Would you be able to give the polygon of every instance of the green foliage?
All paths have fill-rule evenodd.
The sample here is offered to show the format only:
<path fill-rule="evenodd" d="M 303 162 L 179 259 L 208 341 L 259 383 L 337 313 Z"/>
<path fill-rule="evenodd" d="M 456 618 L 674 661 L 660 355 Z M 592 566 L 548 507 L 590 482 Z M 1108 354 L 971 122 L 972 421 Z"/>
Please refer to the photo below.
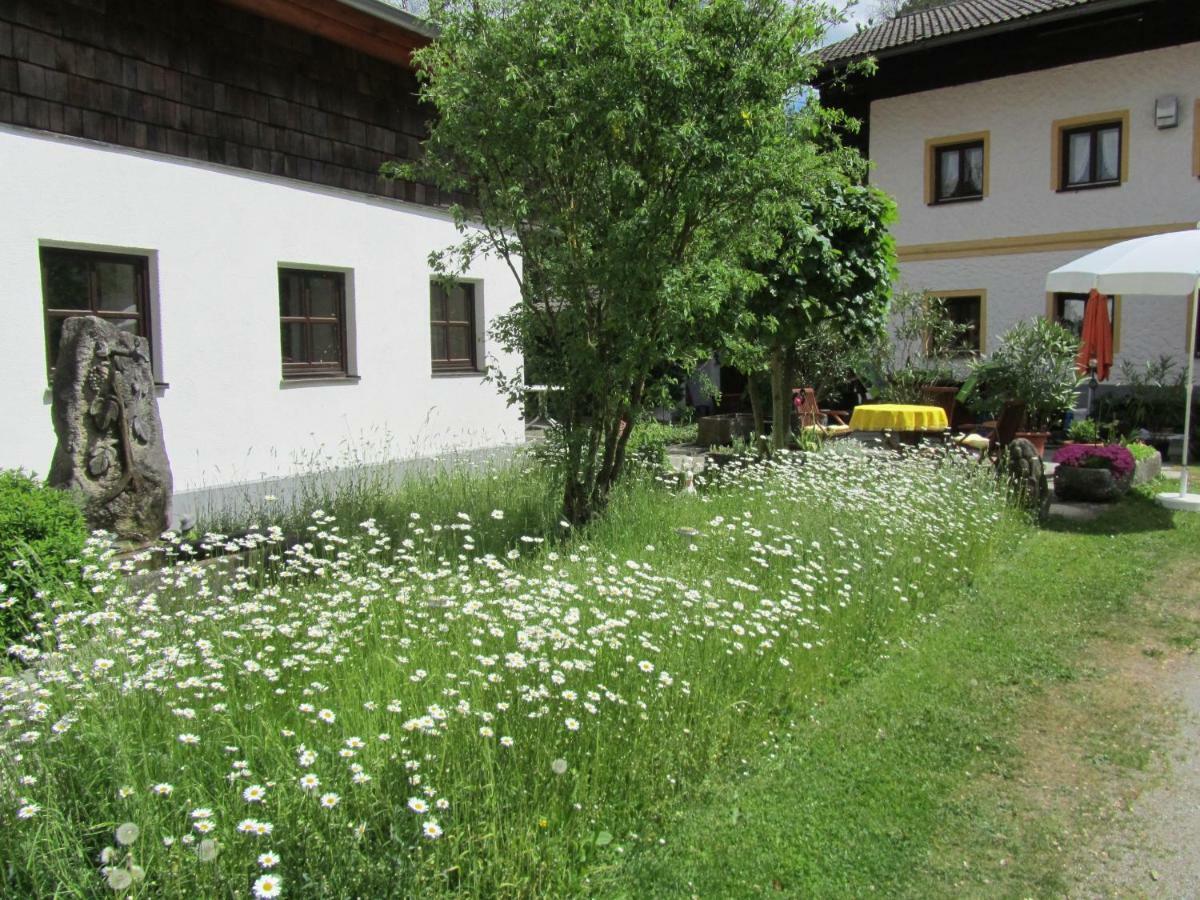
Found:
<path fill-rule="evenodd" d="M 1123 362 L 1121 370 L 1121 379 L 1128 387 L 1127 393 L 1103 396 L 1097 403 L 1103 417 L 1118 420 L 1122 429 L 1127 432 L 1143 428 L 1152 433 L 1177 432 L 1182 431 L 1186 398 L 1185 380 L 1187 371 L 1168 356 L 1164 355 L 1138 366 Z M 1197 420 L 1193 410 L 1193 424 Z"/>
<path fill-rule="evenodd" d="M 883 192 L 857 182 L 861 161 L 851 154 L 830 153 L 825 177 L 807 191 L 784 188 L 772 202 L 759 205 L 764 222 L 771 226 L 770 239 L 747 260 L 747 270 L 755 276 L 752 286 L 732 307 L 724 337 L 726 355 L 735 366 L 751 375 L 771 370 L 773 422 L 790 421 L 791 390 L 798 369 L 829 380 L 844 373 L 846 367 L 830 365 L 835 350 L 843 363 L 883 331 L 895 264 L 894 244 L 887 228 L 895 214 L 894 204 Z M 786 445 L 788 429 L 775 427 L 772 436 L 776 449 Z"/>
<path fill-rule="evenodd" d="M 1137 462 L 1152 458 L 1158 451 L 1149 445 L 1141 442 L 1134 441 L 1132 442 L 1126 442 L 1123 444 Z"/>
<path fill-rule="evenodd" d="M 762 231 L 755 206 L 782 166 L 818 169 L 817 150 L 797 137 L 786 112 L 816 68 L 813 54 L 828 10 L 810 3 L 728 0 L 525 0 L 482 0 L 469 4 L 447 4 L 433 15 L 441 37 L 417 54 L 423 99 L 437 112 L 420 163 L 385 166 L 385 173 L 430 182 L 473 198 L 471 206 L 454 208 L 463 241 L 433 261 L 446 274 L 461 272 L 480 253 L 506 259 L 521 289 L 521 303 L 493 328 L 498 344 L 538 360 L 540 377 L 557 387 L 556 410 L 563 429 L 564 514 L 573 522 L 585 522 L 603 505 L 622 471 L 627 439 L 622 421 L 635 421 L 662 379 L 707 357 L 709 324 L 744 273 L 732 261 Z M 522 393 L 523 379 L 495 371 L 492 376 L 515 400 Z"/>
<path fill-rule="evenodd" d="M 952 361 L 962 355 L 955 349 L 965 329 L 947 316 L 944 299 L 921 292 L 901 291 L 892 299 L 889 309 L 890 328 L 880 334 L 855 357 L 854 366 L 860 377 L 870 388 L 873 395 L 886 402 L 903 403 L 921 403 L 925 387 L 949 384 L 954 376 Z"/>
<path fill-rule="evenodd" d="M 44 604 L 35 597 L 38 591 L 64 589 L 64 583 L 77 580 L 79 575 L 78 559 L 88 535 L 82 514 L 68 494 L 45 486 L 21 470 L 2 470 L 0 474 L 0 602 L 0 638 L 10 640 L 26 633 L 30 625 L 30 614 L 44 609 Z"/>
<path fill-rule="evenodd" d="M 1078 387 L 1085 381 L 1076 373 L 1075 360 L 1079 345 L 1078 339 L 1067 328 L 1042 317 L 1019 322 L 1002 337 L 997 350 L 988 358 L 973 364 L 971 374 L 959 395 L 977 409 L 995 412 L 1007 401 L 1025 403 L 1026 424 L 1032 430 L 1047 430 L 1076 404 Z"/>
<path fill-rule="evenodd" d="M 627 454 L 630 458 L 655 469 L 664 469 L 668 463 L 666 448 L 674 444 L 694 444 L 697 438 L 698 429 L 696 425 L 674 425 L 651 420 L 638 423 L 634 426 L 627 445 Z"/>
<path fill-rule="evenodd" d="M 1083 443 L 1097 443 L 1100 439 L 1100 425 L 1097 420 L 1089 418 L 1074 420 L 1067 431 L 1067 436 L 1070 440 Z"/>

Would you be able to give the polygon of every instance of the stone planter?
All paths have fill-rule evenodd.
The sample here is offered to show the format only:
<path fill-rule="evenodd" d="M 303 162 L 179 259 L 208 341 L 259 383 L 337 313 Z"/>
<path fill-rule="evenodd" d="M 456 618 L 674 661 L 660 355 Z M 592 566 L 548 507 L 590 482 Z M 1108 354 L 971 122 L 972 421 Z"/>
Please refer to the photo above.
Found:
<path fill-rule="evenodd" d="M 1087 468 L 1059 465 L 1054 472 L 1054 488 L 1056 496 L 1062 500 L 1092 502 L 1111 502 L 1117 499 L 1129 489 L 1131 479 L 1117 479 L 1110 470 L 1102 468 Z"/>
<path fill-rule="evenodd" d="M 1162 457 L 1157 451 L 1154 455 L 1145 459 L 1135 460 L 1135 470 L 1132 477 L 1132 485 L 1140 485 L 1154 480 L 1161 474 L 1162 466 Z"/>

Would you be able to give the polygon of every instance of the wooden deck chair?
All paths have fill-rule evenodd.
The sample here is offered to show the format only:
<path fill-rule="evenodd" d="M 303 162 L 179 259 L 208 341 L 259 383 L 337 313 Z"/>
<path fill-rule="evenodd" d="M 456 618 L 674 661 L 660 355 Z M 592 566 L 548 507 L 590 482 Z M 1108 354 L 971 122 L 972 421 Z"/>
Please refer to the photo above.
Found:
<path fill-rule="evenodd" d="M 952 440 L 960 446 L 979 451 L 981 458 L 994 455 L 1013 441 L 1024 420 L 1025 414 L 1025 403 L 1007 401 L 997 419 L 966 427 L 980 429 L 974 433 L 956 435 Z"/>
<path fill-rule="evenodd" d="M 799 420 L 799 427 L 802 433 L 813 433 L 826 438 L 841 438 L 849 435 L 851 430 L 846 420 L 850 413 L 844 411 L 824 409 L 820 409 L 813 387 L 793 388 L 793 404 Z"/>

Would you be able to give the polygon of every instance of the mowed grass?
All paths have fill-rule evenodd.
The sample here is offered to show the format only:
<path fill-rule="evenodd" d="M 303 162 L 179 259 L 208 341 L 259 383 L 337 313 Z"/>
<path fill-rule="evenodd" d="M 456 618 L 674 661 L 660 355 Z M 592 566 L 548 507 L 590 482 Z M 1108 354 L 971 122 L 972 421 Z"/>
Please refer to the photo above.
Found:
<path fill-rule="evenodd" d="M 747 757 L 740 769 L 708 779 L 700 799 L 676 808 L 645 830 L 596 893 L 609 897 L 672 897 L 1059 896 L 1068 888 L 1056 822 L 1018 819 L 1003 784 L 1019 766 L 1022 717 L 1045 688 L 1077 678 L 1081 647 L 1120 626 L 1132 602 L 1154 576 L 1200 546 L 1200 517 L 1169 513 L 1138 491 L 1093 523 L 1073 524 L 1058 521 L 998 559 L 942 613 L 939 628 L 922 630 L 884 666 L 812 710 L 811 715 L 781 734 L 778 745 Z M 1161 480 L 1158 489 L 1175 489 Z"/>
<path fill-rule="evenodd" d="M 985 470 L 970 461 L 898 457 L 843 448 L 715 476 L 695 495 L 680 493 L 677 480 L 640 479 L 615 499 L 609 515 L 578 534 L 514 534 L 506 507 L 396 511 L 388 525 L 313 513 L 302 544 L 285 552 L 270 533 L 249 541 L 267 556 L 268 579 L 252 565 L 177 563 L 151 583 L 124 581 L 124 564 L 102 553 L 91 561 L 88 579 L 98 610 L 55 606 L 0 687 L 5 730 L 0 738 L 0 855 L 6 895 L 249 896 L 557 896 L 593 894 L 678 809 L 689 809 L 723 773 L 756 770 L 792 747 L 796 731 L 867 673 L 904 662 L 906 642 L 940 629 L 940 610 L 968 587 L 1001 547 L 1029 530 L 1005 508 Z M 519 472 L 528 497 L 545 496 L 551 475 L 534 467 Z M 737 803 L 723 803 L 724 822 L 737 832 Z M 695 834 L 696 853 L 709 853 L 712 835 Z M 137 826 L 132 843 L 116 833 L 121 825 Z M 719 881 L 721 897 L 743 882 Z"/>

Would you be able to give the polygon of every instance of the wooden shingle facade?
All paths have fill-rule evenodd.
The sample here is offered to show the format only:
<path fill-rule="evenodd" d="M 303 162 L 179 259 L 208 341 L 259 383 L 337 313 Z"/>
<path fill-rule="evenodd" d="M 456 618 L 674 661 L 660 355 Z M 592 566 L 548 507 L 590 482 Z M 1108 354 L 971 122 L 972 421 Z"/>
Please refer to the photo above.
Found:
<path fill-rule="evenodd" d="M 423 204 L 442 205 L 449 200 L 429 186 L 385 181 L 377 175 L 382 161 L 415 157 L 430 114 L 418 104 L 416 78 L 408 68 L 235 6 L 203 0 L 8 0 L 0 6 L 0 123 L 20 126 Z"/>

